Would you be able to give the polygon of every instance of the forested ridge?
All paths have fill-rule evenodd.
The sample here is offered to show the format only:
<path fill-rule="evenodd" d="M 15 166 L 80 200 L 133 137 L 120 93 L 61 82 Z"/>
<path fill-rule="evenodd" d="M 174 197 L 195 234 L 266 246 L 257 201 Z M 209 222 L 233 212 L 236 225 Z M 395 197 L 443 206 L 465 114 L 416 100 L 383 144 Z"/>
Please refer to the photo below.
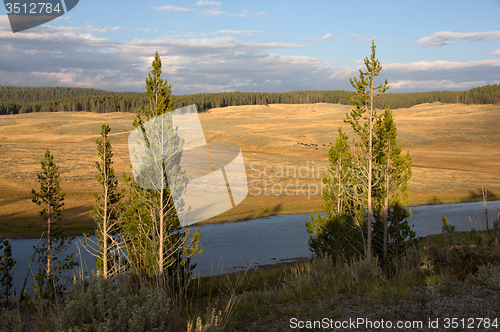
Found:
<path fill-rule="evenodd" d="M 45 87 L 30 87 L 0 86 L 0 114 L 16 114 L 36 112 L 75 111 L 86 111 L 102 113 L 109 112 L 136 112 L 138 108 L 144 108 L 147 102 L 147 97 L 145 93 L 137 92 L 115 92 L 103 90 L 84 88 Z M 175 107 L 181 107 L 192 104 L 196 104 L 199 111 L 203 112 L 213 108 L 230 106 L 251 105 L 263 105 L 279 103 L 286 104 L 317 103 L 321 102 L 347 105 L 350 104 L 348 96 L 349 91 L 341 90 L 305 90 L 301 91 L 281 92 L 234 92 L 204 93 L 188 95 L 173 95 Z M 473 104 L 500 104 L 500 85 L 494 84 L 463 91 L 440 91 L 409 93 L 387 93 L 376 98 L 375 103 L 376 108 L 383 109 L 388 107 L 392 109 L 413 107 L 418 104 L 433 102 Z"/>

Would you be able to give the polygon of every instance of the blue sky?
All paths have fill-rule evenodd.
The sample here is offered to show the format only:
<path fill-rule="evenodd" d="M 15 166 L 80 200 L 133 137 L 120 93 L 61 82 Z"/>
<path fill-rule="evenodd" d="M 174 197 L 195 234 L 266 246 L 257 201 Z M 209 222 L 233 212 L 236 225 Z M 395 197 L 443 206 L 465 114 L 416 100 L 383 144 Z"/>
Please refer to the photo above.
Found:
<path fill-rule="evenodd" d="M 67 14 L 42 26 L 12 34 L 5 7 L 0 8 L 0 84 L 24 86 L 68 86 L 89 87 L 117 91 L 145 91 L 144 80 L 150 68 L 153 54 L 157 49 L 162 58 L 164 76 L 171 85 L 174 94 L 229 91 L 273 91 L 351 89 L 349 78 L 356 76 L 364 58 L 370 55 L 371 40 L 375 40 L 378 56 L 383 66 L 380 79 L 388 79 L 391 92 L 446 90 L 463 90 L 487 84 L 500 84 L 500 0 L 468 1 L 358 1 L 354 2 L 326 1 L 182 1 L 80 0 L 79 4 Z"/>

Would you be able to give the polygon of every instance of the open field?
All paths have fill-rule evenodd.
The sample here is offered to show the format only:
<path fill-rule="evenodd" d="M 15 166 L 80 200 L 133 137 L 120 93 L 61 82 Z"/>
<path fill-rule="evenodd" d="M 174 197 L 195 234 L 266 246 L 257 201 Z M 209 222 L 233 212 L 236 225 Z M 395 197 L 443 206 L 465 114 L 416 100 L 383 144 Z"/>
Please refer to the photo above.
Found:
<path fill-rule="evenodd" d="M 320 188 L 322 173 L 328 164 L 327 153 L 329 144 L 335 141 L 338 126 L 342 126 L 349 135 L 353 133 L 343 120 L 350 107 L 332 104 L 312 104 L 290 105 L 276 104 L 267 106 L 243 106 L 214 109 L 199 115 L 208 141 L 223 141 L 237 143 L 242 149 L 248 176 L 250 194 L 239 206 L 207 222 L 231 221 L 273 214 L 315 211 L 321 206 Z M 60 167 L 63 190 L 66 194 L 66 216 L 76 222 L 72 226 L 75 231 L 89 231 L 94 227 L 86 212 L 91 210 L 93 202 L 92 192 L 97 190 L 94 162 L 97 158 L 95 141 L 99 136 L 101 123 L 106 123 L 112 127 L 111 138 L 114 151 L 114 165 L 118 174 L 130 172 L 127 141 L 135 115 L 122 113 L 95 114 L 91 113 L 33 113 L 0 116 L 0 208 L 0 235 L 16 236 L 37 233 L 39 228 L 26 229 L 29 224 L 36 221 L 39 207 L 31 202 L 31 189 L 39 189 L 36 175 L 46 149 L 50 149 Z M 479 198 L 482 183 L 487 186 L 490 200 L 500 196 L 500 106 L 490 105 L 434 104 L 419 105 L 408 109 L 393 110 L 398 129 L 398 137 L 413 158 L 413 177 L 409 186 L 411 204 L 469 201 Z"/>

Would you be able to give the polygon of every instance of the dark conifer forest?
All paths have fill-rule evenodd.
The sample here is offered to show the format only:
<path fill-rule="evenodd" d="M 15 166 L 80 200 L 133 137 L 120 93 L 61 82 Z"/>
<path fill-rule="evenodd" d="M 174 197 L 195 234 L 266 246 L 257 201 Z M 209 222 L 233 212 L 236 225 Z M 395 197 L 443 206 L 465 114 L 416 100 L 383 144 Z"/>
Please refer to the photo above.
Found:
<path fill-rule="evenodd" d="M 116 92 L 86 88 L 48 87 L 32 87 L 0 86 L 0 115 L 7 114 L 18 114 L 36 112 L 43 112 L 72 111 L 79 112 L 84 111 L 101 113 L 114 112 L 137 112 L 137 108 L 144 108 L 147 101 L 146 93 L 136 92 Z M 200 113 L 213 108 L 231 106 L 249 105 L 288 104 L 321 103 L 329 103 L 349 105 L 348 91 L 340 90 L 323 90 L 317 91 L 306 90 L 302 91 L 280 92 L 234 92 L 204 93 L 188 95 L 173 95 L 174 103 L 177 108 L 195 103 Z M 447 103 L 478 104 L 500 104 L 500 85 L 493 84 L 462 91 L 441 91 L 406 93 L 387 93 L 376 98 L 375 103 L 376 108 L 383 109 L 390 107 L 391 109 L 408 108 L 419 104 L 436 102 Z"/>

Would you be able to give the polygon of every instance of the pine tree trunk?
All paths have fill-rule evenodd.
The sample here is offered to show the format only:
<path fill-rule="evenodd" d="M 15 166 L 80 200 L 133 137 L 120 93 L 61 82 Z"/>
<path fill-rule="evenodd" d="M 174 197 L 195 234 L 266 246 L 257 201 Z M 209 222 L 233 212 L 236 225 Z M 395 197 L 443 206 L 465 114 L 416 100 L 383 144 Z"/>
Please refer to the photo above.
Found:
<path fill-rule="evenodd" d="M 389 180 L 388 167 L 385 173 L 385 189 L 384 206 L 383 227 L 384 227 L 383 232 L 383 255 L 385 264 L 387 264 L 388 254 L 388 221 L 389 199 Z"/>
<path fill-rule="evenodd" d="M 486 224 L 487 234 L 489 237 L 489 225 L 487 209 L 487 190 L 483 184 L 482 188 L 482 192 L 484 205 L 485 216 Z"/>
<path fill-rule="evenodd" d="M 47 206 L 48 204 L 47 211 L 48 216 L 47 223 L 47 282 L 50 286 L 51 265 L 52 263 L 51 250 L 51 237 L 50 239 L 51 232 L 50 234 L 51 228 L 51 217 L 50 196 L 50 187 L 48 190 L 48 197 Z"/>
<path fill-rule="evenodd" d="M 107 154 L 106 143 L 107 137 L 106 133 L 103 137 L 103 170 L 104 176 L 103 180 L 104 184 L 104 201 L 103 224 L 103 235 L 102 233 L 103 241 L 103 256 L 102 260 L 103 266 L 103 278 L 106 279 L 108 278 L 108 198 L 109 194 L 108 189 L 109 189 L 108 182 L 108 165 L 106 165 L 107 158 Z"/>
<path fill-rule="evenodd" d="M 163 188 L 160 192 L 160 233 L 159 238 L 160 242 L 159 247 L 159 255 L 158 259 L 159 269 L 159 277 L 160 287 L 163 288 L 164 284 L 164 209 L 163 200 L 164 192 Z"/>
<path fill-rule="evenodd" d="M 341 187 L 341 176 L 338 176 L 338 184 L 339 192 L 337 198 L 337 212 L 339 220 L 337 222 L 337 262 L 339 259 L 341 246 L 340 248 L 341 230 L 341 226 L 340 221 L 343 216 L 341 215 L 342 201 L 341 196 L 340 196 L 342 188 Z M 339 161 L 341 161 L 336 165 L 340 165 L 340 167 L 337 171 L 341 174 L 342 170 L 342 160 L 340 157 Z"/>
<path fill-rule="evenodd" d="M 102 259 L 103 269 L 103 278 L 106 279 L 108 278 L 108 187 L 107 182 L 106 182 L 105 187 L 104 207 L 103 218 L 103 235 L 102 233 L 103 241 L 103 255 Z M 107 177 L 106 176 L 106 180 L 107 181 Z"/>
<path fill-rule="evenodd" d="M 367 246 L 366 257 L 370 263 L 372 256 L 372 219 L 372 166 L 373 152 L 372 148 L 373 142 L 373 96 L 374 91 L 373 84 L 374 75 L 372 72 L 371 76 L 370 97 L 371 97 L 369 119 L 369 147 L 368 160 L 369 164 L 367 185 L 368 185 L 368 203 L 367 238 Z"/>

